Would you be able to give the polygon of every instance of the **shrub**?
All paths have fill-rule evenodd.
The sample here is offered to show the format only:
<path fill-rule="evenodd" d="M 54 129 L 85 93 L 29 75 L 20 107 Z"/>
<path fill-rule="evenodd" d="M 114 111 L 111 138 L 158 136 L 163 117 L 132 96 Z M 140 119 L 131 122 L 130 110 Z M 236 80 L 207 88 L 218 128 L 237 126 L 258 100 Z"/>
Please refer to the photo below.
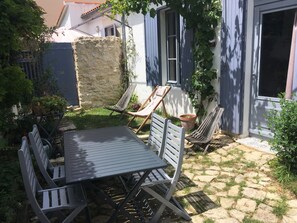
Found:
<path fill-rule="evenodd" d="M 279 163 L 287 167 L 290 172 L 295 172 L 296 174 L 297 168 L 297 101 L 285 99 L 283 94 L 280 99 L 280 104 L 281 110 L 279 111 L 275 110 L 270 112 L 267 117 L 268 122 L 268 126 L 272 131 L 274 133 L 274 137 L 270 141 L 273 150 L 277 151 L 277 156 Z"/>
<path fill-rule="evenodd" d="M 57 113 L 61 113 L 65 111 L 66 110 L 67 102 L 64 98 L 56 95 L 50 95 L 52 96 L 35 97 L 33 98 L 32 103 L 32 108 L 34 113 L 37 114 Z"/>

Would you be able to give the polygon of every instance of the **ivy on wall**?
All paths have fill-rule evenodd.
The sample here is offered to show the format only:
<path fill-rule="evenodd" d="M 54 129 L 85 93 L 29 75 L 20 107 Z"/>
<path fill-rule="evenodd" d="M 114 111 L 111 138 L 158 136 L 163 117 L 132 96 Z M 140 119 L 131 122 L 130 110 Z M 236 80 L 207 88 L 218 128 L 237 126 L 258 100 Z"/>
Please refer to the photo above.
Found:
<path fill-rule="evenodd" d="M 164 3 L 169 7 L 179 13 L 186 21 L 186 29 L 194 29 L 194 40 L 193 47 L 195 67 L 191 81 L 191 88 L 188 92 L 197 114 L 200 115 L 204 114 L 206 104 L 214 99 L 215 95 L 215 91 L 212 82 L 217 76 L 217 71 L 213 67 L 213 60 L 212 43 L 215 38 L 216 26 L 217 28 L 221 15 L 221 4 L 220 0 L 183 0 L 179 1 L 173 0 L 165 0 L 164 2 L 161 0 L 145 0 L 141 1 L 135 0 L 109 0 L 108 4 L 111 5 L 113 14 L 121 14 L 123 13 L 128 15 L 132 12 L 147 14 L 148 12 L 153 18 L 156 14 L 156 10 L 150 6 L 153 4 L 158 6 Z"/>

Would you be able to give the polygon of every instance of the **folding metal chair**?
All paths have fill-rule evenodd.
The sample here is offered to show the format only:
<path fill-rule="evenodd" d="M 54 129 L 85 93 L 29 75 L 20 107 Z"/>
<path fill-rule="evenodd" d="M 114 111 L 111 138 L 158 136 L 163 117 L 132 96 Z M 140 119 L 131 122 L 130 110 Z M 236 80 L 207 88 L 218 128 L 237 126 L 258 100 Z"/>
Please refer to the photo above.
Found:
<path fill-rule="evenodd" d="M 148 139 L 147 144 L 152 150 L 157 152 L 160 158 L 161 157 L 162 157 L 164 149 L 166 132 L 167 125 L 168 119 L 162 117 L 155 113 L 152 113 L 150 129 L 149 135 Z"/>
<path fill-rule="evenodd" d="M 183 128 L 177 126 L 168 121 L 165 139 L 165 144 L 164 148 L 163 159 L 175 170 L 172 177 L 167 174 L 164 169 L 157 169 L 152 171 L 146 179 L 144 183 L 142 184 L 141 189 L 159 201 L 161 205 L 151 220 L 151 222 L 158 222 L 158 221 L 164 210 L 167 207 L 174 211 L 178 215 L 182 217 L 186 220 L 191 220 L 191 217 L 187 213 L 181 206 L 172 196 L 175 190 L 181 171 L 183 159 L 184 147 L 185 132 Z M 157 193 L 153 188 L 157 186 L 161 187 L 164 192 L 164 194 Z M 137 180 L 142 176 L 143 172 L 133 174 L 134 179 Z"/>
<path fill-rule="evenodd" d="M 58 212 L 59 216 L 63 217 L 63 223 L 71 222 L 82 210 L 86 208 L 87 220 L 90 221 L 89 216 L 85 195 L 83 190 L 80 185 L 73 185 L 50 189 L 43 190 L 40 185 L 34 171 L 27 141 L 26 137 L 23 137 L 21 149 L 18 152 L 19 159 L 21 170 L 22 175 L 25 188 L 29 202 L 38 218 L 42 223 L 51 221 L 47 216 L 47 214 Z M 72 210 L 68 216 L 61 212 L 63 210 Z"/>
<path fill-rule="evenodd" d="M 112 111 L 111 112 L 110 114 L 111 116 L 113 112 L 118 112 L 122 114 L 123 114 L 127 107 L 134 91 L 136 87 L 136 85 L 135 84 L 131 84 L 126 90 L 122 96 L 116 104 L 111 106 L 106 106 L 105 108 Z"/>
<path fill-rule="evenodd" d="M 33 152 L 39 168 L 43 176 L 50 187 L 57 187 L 57 186 L 56 182 L 60 182 L 64 183 L 65 179 L 65 172 L 64 165 L 61 165 L 53 166 L 49 160 L 44 147 L 38 130 L 37 125 L 33 125 L 33 131 L 29 133 L 29 137 Z"/>
<path fill-rule="evenodd" d="M 224 108 L 218 106 L 210 113 L 209 113 L 196 130 L 195 130 L 188 136 L 186 138 L 188 141 L 194 144 L 201 145 L 199 146 L 204 147 L 204 154 L 206 153 L 209 146 L 211 140 L 217 127 L 224 110 Z"/>

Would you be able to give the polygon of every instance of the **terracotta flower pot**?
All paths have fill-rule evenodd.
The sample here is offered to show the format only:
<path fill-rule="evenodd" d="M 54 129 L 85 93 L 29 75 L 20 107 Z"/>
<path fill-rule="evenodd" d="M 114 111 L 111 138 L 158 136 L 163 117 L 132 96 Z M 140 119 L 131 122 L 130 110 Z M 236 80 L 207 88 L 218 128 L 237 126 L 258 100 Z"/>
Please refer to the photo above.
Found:
<path fill-rule="evenodd" d="M 184 115 L 180 115 L 179 119 L 180 119 L 182 127 L 187 131 L 193 129 L 195 125 L 197 116 L 194 114 L 182 114 Z"/>

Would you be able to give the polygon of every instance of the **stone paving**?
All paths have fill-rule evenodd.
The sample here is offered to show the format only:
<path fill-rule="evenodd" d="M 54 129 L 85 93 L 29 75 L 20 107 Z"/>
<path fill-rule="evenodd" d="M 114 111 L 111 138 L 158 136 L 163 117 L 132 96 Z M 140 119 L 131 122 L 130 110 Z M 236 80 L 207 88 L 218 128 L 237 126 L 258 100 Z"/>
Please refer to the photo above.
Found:
<path fill-rule="evenodd" d="M 211 145 L 212 151 L 204 155 L 200 152 L 193 150 L 191 146 L 187 145 L 183 166 L 183 173 L 177 186 L 177 190 L 175 196 L 180 202 L 191 216 L 193 223 L 236 223 L 240 222 L 249 223 L 290 223 L 297 222 L 297 200 L 295 196 L 288 191 L 282 188 L 272 177 L 268 162 L 276 156 L 272 154 L 267 153 L 245 146 L 233 141 L 230 137 L 223 135 L 217 135 Z M 104 205 L 100 207 L 93 205 L 92 216 L 92 222 L 104 222 L 110 213 L 110 207 Z M 160 222 L 187 222 L 173 214 L 170 210 L 166 209 Z M 282 207 L 287 207 L 286 214 L 279 214 Z M 130 222 L 120 220 L 117 222 Z"/>
<path fill-rule="evenodd" d="M 183 196 L 190 192 L 191 193 L 198 192 L 203 193 L 213 202 L 217 205 L 212 209 L 200 212 L 190 203 L 186 200 L 183 202 L 187 211 L 192 215 L 192 222 L 198 223 L 207 222 L 227 223 L 246 222 L 281 223 L 286 223 L 297 222 L 297 199 L 290 192 L 283 189 L 271 176 L 271 171 L 268 163 L 275 155 L 256 150 L 239 144 L 234 142 L 227 142 L 225 146 L 220 148 L 221 136 L 217 136 L 217 140 L 218 144 L 216 149 L 204 156 L 191 152 L 185 158 L 183 166 L 183 174 L 192 181 L 194 185 L 176 192 L 177 197 Z M 288 209 L 287 213 L 283 216 L 277 216 L 278 209 L 287 205 Z"/>

